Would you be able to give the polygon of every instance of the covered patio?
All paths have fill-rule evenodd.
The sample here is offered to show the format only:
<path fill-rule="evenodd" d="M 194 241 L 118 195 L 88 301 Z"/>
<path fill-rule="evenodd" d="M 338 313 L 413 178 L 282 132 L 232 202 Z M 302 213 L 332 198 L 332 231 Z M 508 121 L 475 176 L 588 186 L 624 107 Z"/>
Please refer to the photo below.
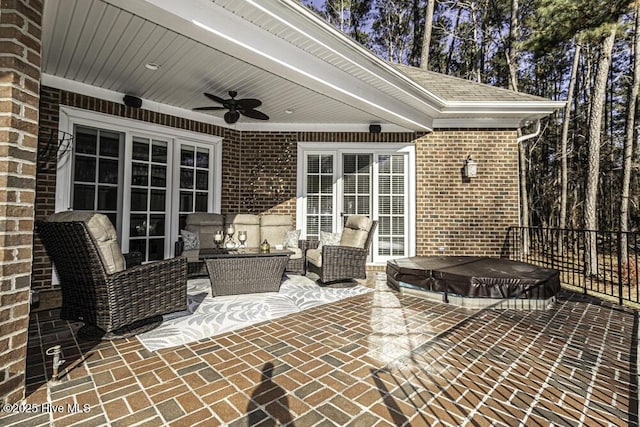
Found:
<path fill-rule="evenodd" d="M 637 362 L 638 317 L 635 311 L 579 294 L 563 291 L 551 310 L 518 311 L 499 306 L 481 310 L 467 310 L 390 291 L 383 273 L 370 272 L 366 285 L 376 290 L 371 293 L 179 347 L 149 353 L 136 338 L 100 343 L 78 341 L 74 333 L 79 325 L 59 321 L 56 310 L 35 313 L 30 322 L 26 396 L 26 405 L 52 404 L 47 412 L 2 414 L 2 425 L 230 425 L 235 426 L 276 424 L 373 426 L 484 425 L 635 425 L 638 413 Z M 59 382 L 50 382 L 51 358 L 44 351 L 55 343 L 63 345 L 65 362 Z"/>
<path fill-rule="evenodd" d="M 0 321 L 0 424 L 31 425 L 246 425 L 294 422 L 299 425 L 550 424 L 632 424 L 637 422 L 637 312 L 566 291 L 549 311 L 515 311 L 506 306 L 471 311 L 390 291 L 381 270 L 389 259 L 417 255 L 502 255 L 508 227 L 518 224 L 518 131 L 565 104 L 388 63 L 347 38 L 292 0 L 213 1 L 111 0 L 20 0 L 3 4 L 0 23 L 10 42 L 0 53 L 8 70 L 0 86 L 8 102 L 2 104 L 5 136 L 0 159 L 8 180 L 0 190 L 4 239 Z M 344 215 L 365 215 L 378 221 L 365 283 L 373 292 L 178 347 L 150 352 L 135 338 L 104 342 L 78 341 L 78 325 L 59 320 L 60 290 L 50 261 L 34 229 L 34 222 L 65 210 L 100 211 L 112 219 L 122 251 L 141 251 L 144 262 L 171 258 L 187 214 L 195 212 L 290 215 L 303 238 L 317 238 L 320 231 L 341 232 Z M 224 120 L 225 111 L 202 112 L 196 108 L 222 105 L 211 100 L 234 98 L 233 91 L 260 110 Z M 52 361 L 46 350 L 60 343 L 65 359 L 58 382 L 51 381 Z M 30 290 L 39 293 L 40 308 L 31 310 Z M 471 159 L 477 167 L 471 176 L 464 167 Z"/>

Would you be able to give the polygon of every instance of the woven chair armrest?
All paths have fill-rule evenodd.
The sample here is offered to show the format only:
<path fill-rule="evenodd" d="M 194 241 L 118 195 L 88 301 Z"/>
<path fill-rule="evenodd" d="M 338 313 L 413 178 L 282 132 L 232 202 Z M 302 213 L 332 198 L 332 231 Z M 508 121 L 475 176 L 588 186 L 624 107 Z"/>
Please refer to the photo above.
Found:
<path fill-rule="evenodd" d="M 306 248 L 309 249 L 317 249 L 319 245 L 319 240 L 306 240 Z"/>
<path fill-rule="evenodd" d="M 134 266 L 141 265 L 142 261 L 142 253 L 137 251 L 133 251 L 125 254 L 123 254 L 123 256 L 125 260 L 126 268 L 129 268 Z"/>
<path fill-rule="evenodd" d="M 323 263 L 329 258 L 343 257 L 346 258 L 360 258 L 365 259 L 367 255 L 367 251 L 365 249 L 348 246 L 328 245 L 323 245 L 322 250 Z"/>
<path fill-rule="evenodd" d="M 303 239 L 299 239 L 298 242 L 298 248 L 300 248 L 301 249 L 303 254 L 305 253 L 308 248 L 309 250 L 308 242 L 310 241 Z"/>
<path fill-rule="evenodd" d="M 124 287 L 119 290 L 126 294 L 125 289 L 129 292 L 136 293 L 136 288 L 141 288 L 160 287 L 164 285 L 171 287 L 184 288 L 186 291 L 187 261 L 186 257 L 179 257 L 157 261 L 132 267 L 109 276 L 108 280 L 113 283 L 118 283 Z"/>
<path fill-rule="evenodd" d="M 172 312 L 186 310 L 187 304 L 187 259 L 183 256 L 137 266 L 110 275 L 107 279 L 107 286 L 110 309 L 114 324 L 114 328 L 128 324 L 134 321 Z"/>
<path fill-rule="evenodd" d="M 323 266 L 332 266 L 335 270 L 346 266 L 360 265 L 366 263 L 367 253 L 365 249 L 346 246 L 323 245 L 322 250 L 322 260 Z"/>

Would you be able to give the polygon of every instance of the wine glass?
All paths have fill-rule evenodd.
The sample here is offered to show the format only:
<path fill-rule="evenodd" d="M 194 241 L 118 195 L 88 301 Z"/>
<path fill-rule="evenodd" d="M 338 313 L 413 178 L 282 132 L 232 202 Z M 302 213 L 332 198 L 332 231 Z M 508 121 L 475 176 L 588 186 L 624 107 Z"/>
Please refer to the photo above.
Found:
<path fill-rule="evenodd" d="M 247 236 L 246 231 L 242 230 L 244 231 L 238 231 L 238 239 L 240 243 L 240 247 L 244 248 L 245 247 L 245 243 L 247 239 Z"/>

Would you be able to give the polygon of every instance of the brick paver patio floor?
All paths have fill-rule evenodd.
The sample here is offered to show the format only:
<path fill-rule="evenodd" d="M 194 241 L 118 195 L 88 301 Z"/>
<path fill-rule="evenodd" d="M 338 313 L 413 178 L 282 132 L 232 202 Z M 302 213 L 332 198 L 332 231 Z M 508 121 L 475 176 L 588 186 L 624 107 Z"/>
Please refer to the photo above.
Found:
<path fill-rule="evenodd" d="M 637 425 L 638 400 L 637 353 L 638 318 L 635 311 L 577 293 L 563 292 L 552 309 L 545 311 L 520 311 L 496 308 L 472 311 L 393 292 L 386 287 L 383 273 L 372 273 L 367 285 L 376 288 L 374 292 L 179 347 L 149 353 L 135 338 L 109 342 L 86 342 L 76 339 L 78 324 L 59 321 L 56 311 L 33 313 L 29 339 L 27 398 L 23 411 L 35 409 L 36 413 L 0 413 L 0 425 L 183 425 L 265 425 L 293 423 L 298 426 L 331 425 L 375 426 L 402 425 Z M 55 344 L 62 344 L 65 360 L 58 383 L 46 382 L 51 373 L 51 359 L 44 351 Z"/>

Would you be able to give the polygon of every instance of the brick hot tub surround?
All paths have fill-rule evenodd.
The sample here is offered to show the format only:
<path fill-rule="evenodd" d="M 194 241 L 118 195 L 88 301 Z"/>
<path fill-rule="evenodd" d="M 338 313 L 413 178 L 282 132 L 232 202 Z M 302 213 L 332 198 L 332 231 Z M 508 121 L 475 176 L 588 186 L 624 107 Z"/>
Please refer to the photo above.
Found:
<path fill-rule="evenodd" d="M 553 301 L 560 288 L 559 271 L 529 264 L 505 259 L 465 256 L 442 256 L 422 257 L 418 256 L 393 260 L 387 263 L 387 283 L 396 290 L 421 296 L 436 298 L 462 306 L 473 307 L 483 307 L 504 300 L 534 300 L 526 306 L 546 306 Z"/>

